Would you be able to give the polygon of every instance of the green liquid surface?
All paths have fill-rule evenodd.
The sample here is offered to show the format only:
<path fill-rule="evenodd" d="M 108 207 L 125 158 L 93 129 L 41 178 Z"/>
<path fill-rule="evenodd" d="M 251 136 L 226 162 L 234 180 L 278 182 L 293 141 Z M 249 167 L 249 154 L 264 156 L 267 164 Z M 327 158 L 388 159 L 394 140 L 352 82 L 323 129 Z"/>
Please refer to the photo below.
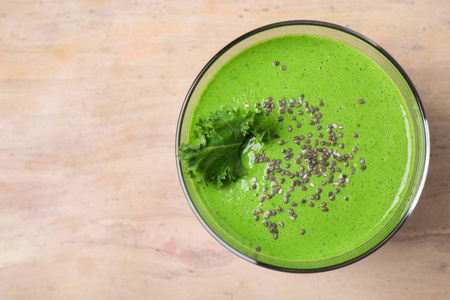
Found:
<path fill-rule="evenodd" d="M 230 237 L 249 249 L 261 248 L 259 254 L 283 260 L 307 262 L 321 260 L 341 255 L 365 243 L 381 230 L 394 215 L 402 201 L 405 186 L 409 179 L 413 154 L 413 137 L 410 131 L 409 116 L 403 100 L 397 87 L 383 70 L 366 55 L 343 43 L 322 37 L 303 35 L 276 38 L 261 42 L 241 52 L 225 64 L 215 75 L 205 88 L 195 109 L 189 132 L 188 143 L 195 143 L 194 126 L 199 116 L 205 116 L 225 106 L 238 107 L 251 110 L 258 103 L 266 102 L 272 96 L 275 107 L 270 115 L 264 118 L 265 125 L 281 137 L 270 139 L 262 144 L 251 140 L 243 151 L 242 161 L 248 172 L 244 177 L 221 188 L 196 184 L 195 190 L 212 218 Z M 296 164 L 295 160 L 305 142 L 294 144 L 293 136 L 313 134 L 310 145 L 315 148 L 315 140 L 328 142 L 327 125 L 334 124 L 344 127 L 333 129 L 336 135 L 343 133 L 336 146 L 321 146 L 343 154 L 353 154 L 355 159 L 348 159 L 348 167 L 339 161 L 335 167 L 341 168 L 342 172 L 334 172 L 334 182 L 321 186 L 329 178 L 312 175 L 305 192 L 295 185 L 287 204 L 282 202 L 293 180 L 276 172 L 277 183 L 283 191 L 260 203 L 264 186 L 272 189 L 270 180 L 263 180 L 268 168 L 266 163 L 255 163 L 255 154 L 264 152 L 269 159 L 282 159 L 282 168 L 293 173 L 298 172 L 301 165 L 307 167 L 307 163 Z M 284 210 L 266 220 L 278 225 L 278 236 L 276 240 L 263 223 L 263 214 L 259 214 L 260 219 L 255 222 L 252 212 L 260 208 L 265 212 L 280 207 Z M 305 94 L 302 107 L 292 107 L 293 113 L 279 114 L 277 102 L 285 98 L 288 104 L 291 97 L 297 100 L 301 94 Z M 304 102 L 320 108 L 321 117 L 320 124 L 310 125 L 311 113 L 306 113 Z M 287 162 L 283 157 L 282 149 L 293 148 L 294 158 Z M 351 180 L 342 187 L 333 184 L 344 174 Z M 321 187 L 320 200 L 308 198 Z M 293 209 L 297 217 L 294 221 L 289 218 L 288 208 Z M 361 157 L 368 169 L 361 170 Z M 326 195 L 332 191 L 335 197 L 333 201 Z M 325 212 L 320 205 L 324 202 L 329 210 Z M 276 121 L 280 115 L 286 119 L 281 122 Z M 287 144 L 279 145 L 279 140 L 285 140 Z M 273 61 L 279 61 L 280 65 L 274 67 Z M 359 147 L 357 152 L 352 151 L 352 147 Z M 307 199 L 306 204 L 301 204 L 301 199 Z M 284 228 L 279 227 L 279 222 L 284 222 Z M 355 174 L 350 173 L 351 168 L 355 168 Z M 285 178 L 285 183 L 280 183 L 280 178 Z M 305 111 L 303 115 L 298 114 L 299 110 Z M 318 137 L 319 133 L 325 134 L 323 138 Z M 315 129 L 319 125 L 323 126 L 321 130 Z M 289 126 L 293 128 L 292 132 L 287 131 Z M 364 98 L 364 105 L 358 102 Z M 345 148 L 338 148 L 342 142 Z M 334 193 L 337 187 L 341 193 Z M 330 171 L 321 172 L 330 175 Z M 292 167 L 284 168 L 289 163 Z"/>

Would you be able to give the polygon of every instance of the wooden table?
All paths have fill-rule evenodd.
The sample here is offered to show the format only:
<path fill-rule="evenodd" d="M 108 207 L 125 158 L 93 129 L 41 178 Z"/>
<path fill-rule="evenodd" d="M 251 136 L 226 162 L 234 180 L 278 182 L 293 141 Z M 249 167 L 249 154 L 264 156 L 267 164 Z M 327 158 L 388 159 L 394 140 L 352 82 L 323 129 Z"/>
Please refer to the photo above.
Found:
<path fill-rule="evenodd" d="M 1 139 L 0 164 L 0 299 L 328 299 L 450 299 L 450 210 L 449 206 L 450 54 L 450 5 L 447 0 L 423 1 L 406 0 L 384 1 L 286 1 L 277 5 L 259 1 L 103 1 L 2 1 L 0 5 L 0 116 Z M 363 261 L 336 271 L 310 275 L 288 274 L 262 269 L 240 259 L 223 248 L 204 230 L 188 206 L 177 179 L 174 152 L 174 138 L 179 110 L 192 81 L 209 58 L 234 38 L 258 26 L 289 19 L 316 19 L 348 26 L 375 40 L 393 55 L 409 74 L 421 96 L 429 119 L 431 134 L 431 163 L 427 183 L 421 199 L 411 218 L 396 236 L 383 248 Z"/>

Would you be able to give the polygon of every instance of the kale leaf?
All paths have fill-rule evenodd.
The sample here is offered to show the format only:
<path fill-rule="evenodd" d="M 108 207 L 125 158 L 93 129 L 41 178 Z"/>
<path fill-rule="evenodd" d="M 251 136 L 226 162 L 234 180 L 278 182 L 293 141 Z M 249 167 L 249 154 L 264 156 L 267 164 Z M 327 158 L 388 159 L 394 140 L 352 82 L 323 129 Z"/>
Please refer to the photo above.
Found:
<path fill-rule="evenodd" d="M 179 158 L 186 162 L 187 169 L 190 175 L 196 182 L 208 184 L 212 184 L 218 187 L 222 186 L 226 182 L 233 181 L 243 176 L 247 171 L 241 161 L 241 155 L 244 147 L 250 138 L 255 137 L 258 141 L 262 141 L 266 134 L 267 129 L 261 128 L 260 121 L 263 115 L 261 111 L 246 111 L 236 108 L 225 107 L 205 118 L 200 118 L 196 125 L 195 134 L 196 138 L 200 140 L 199 145 L 182 144 L 179 148 Z"/>

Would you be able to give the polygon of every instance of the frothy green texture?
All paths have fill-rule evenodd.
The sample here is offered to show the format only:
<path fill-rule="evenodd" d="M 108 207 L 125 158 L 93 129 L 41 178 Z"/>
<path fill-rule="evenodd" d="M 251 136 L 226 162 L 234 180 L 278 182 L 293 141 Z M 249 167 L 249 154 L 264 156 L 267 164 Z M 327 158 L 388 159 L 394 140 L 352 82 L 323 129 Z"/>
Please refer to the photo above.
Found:
<path fill-rule="evenodd" d="M 278 105 L 265 120 L 265 125 L 282 137 L 260 144 L 251 141 L 244 151 L 241 159 L 249 172 L 244 177 L 220 189 L 210 186 L 196 185 L 196 191 L 212 217 L 231 237 L 250 249 L 261 247 L 261 254 L 289 261 L 316 261 L 341 255 L 365 243 L 385 226 L 393 216 L 401 202 L 405 185 L 410 175 L 411 162 L 414 152 L 411 146 L 414 138 L 409 129 L 409 116 L 397 87 L 382 69 L 368 57 L 357 50 L 340 42 L 325 38 L 305 35 L 280 37 L 262 42 L 243 51 L 226 63 L 215 75 L 204 90 L 194 112 L 192 127 L 198 118 L 218 110 L 224 105 L 252 109 L 270 96 L 276 104 L 281 99 L 299 98 L 302 93 L 306 96 L 302 101 L 320 107 L 322 131 L 316 130 L 316 126 L 309 125 L 310 113 L 300 115 L 296 112 L 305 108 L 292 107 L 294 114 L 285 113 L 283 122 L 278 122 Z M 353 153 L 355 157 L 346 168 L 341 162 L 336 167 L 342 168 L 342 173 L 334 173 L 336 179 L 340 174 L 348 174 L 351 181 L 342 188 L 329 183 L 322 187 L 321 182 L 329 178 L 312 176 L 309 181 L 315 183 L 314 188 L 305 183 L 309 190 L 303 191 L 298 187 L 291 193 L 290 202 L 298 202 L 297 208 L 284 203 L 283 198 L 291 184 L 291 180 L 287 175 L 285 184 L 280 184 L 283 193 L 261 203 L 259 199 L 266 185 L 271 190 L 270 181 L 263 179 L 267 167 L 265 163 L 254 164 L 255 154 L 263 152 L 271 159 L 283 159 L 282 166 L 291 163 L 290 172 L 299 172 L 295 158 L 285 162 L 281 150 L 292 147 L 295 155 L 300 154 L 303 142 L 297 145 L 293 142 L 292 137 L 314 133 L 311 138 L 313 148 L 315 139 L 327 141 L 326 126 L 332 124 L 342 125 L 344 129 L 335 129 L 336 133 L 343 132 L 343 137 L 337 142 L 345 145 L 344 150 L 336 146 L 327 147 L 344 154 Z M 284 210 L 267 220 L 277 224 L 281 221 L 285 223 L 285 228 L 278 227 L 279 232 L 276 241 L 262 224 L 264 219 L 261 213 L 259 222 L 254 220 L 253 210 L 260 208 L 266 211 L 281 206 Z M 311 201 L 308 197 L 316 192 L 317 188 L 322 188 L 321 200 L 314 200 L 315 207 L 299 203 L 302 198 Z M 326 194 L 338 187 L 341 191 L 332 202 Z M 289 218 L 288 208 L 294 209 L 298 217 L 294 222 Z M 196 143 L 191 127 L 188 142 Z M 367 169 L 361 170 L 360 158 L 364 158 Z M 320 205 L 324 201 L 330 211 L 323 212 Z M 282 146 L 277 143 L 281 138 L 288 142 Z M 355 175 L 350 175 L 350 168 L 356 169 Z M 325 138 L 318 138 L 318 132 L 324 133 Z M 273 66 L 273 61 L 280 61 L 280 66 Z M 352 152 L 352 147 L 359 147 L 359 152 Z M 291 133 L 287 129 L 290 124 L 294 128 Z M 323 107 L 318 104 L 321 99 L 324 103 Z M 302 127 L 297 129 L 297 123 L 302 123 Z M 359 103 L 360 98 L 365 100 L 364 104 Z M 352 133 L 356 133 L 360 136 L 356 139 Z M 257 189 L 251 189 L 253 184 L 257 185 Z M 276 173 L 277 181 L 282 177 Z M 299 234 L 303 228 L 306 234 Z M 286 66 L 286 70 L 281 70 L 281 66 Z"/>

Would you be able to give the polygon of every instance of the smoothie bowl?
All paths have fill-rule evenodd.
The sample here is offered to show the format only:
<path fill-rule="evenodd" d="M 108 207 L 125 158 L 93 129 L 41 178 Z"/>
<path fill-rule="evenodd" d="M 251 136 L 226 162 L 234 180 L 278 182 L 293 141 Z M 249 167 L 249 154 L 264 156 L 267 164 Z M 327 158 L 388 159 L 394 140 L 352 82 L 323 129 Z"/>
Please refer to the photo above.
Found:
<path fill-rule="evenodd" d="M 254 30 L 232 42 L 211 59 L 197 77 L 188 93 L 182 108 L 177 129 L 176 150 L 179 177 L 190 206 L 201 223 L 218 242 L 243 259 L 268 268 L 292 272 L 314 272 L 335 269 L 355 262 L 374 252 L 395 234 L 413 211 L 424 185 L 429 161 L 429 134 L 425 114 L 417 92 L 405 72 L 393 58 L 376 44 L 358 33 L 336 25 L 313 21 L 290 21 L 270 25 Z"/>

